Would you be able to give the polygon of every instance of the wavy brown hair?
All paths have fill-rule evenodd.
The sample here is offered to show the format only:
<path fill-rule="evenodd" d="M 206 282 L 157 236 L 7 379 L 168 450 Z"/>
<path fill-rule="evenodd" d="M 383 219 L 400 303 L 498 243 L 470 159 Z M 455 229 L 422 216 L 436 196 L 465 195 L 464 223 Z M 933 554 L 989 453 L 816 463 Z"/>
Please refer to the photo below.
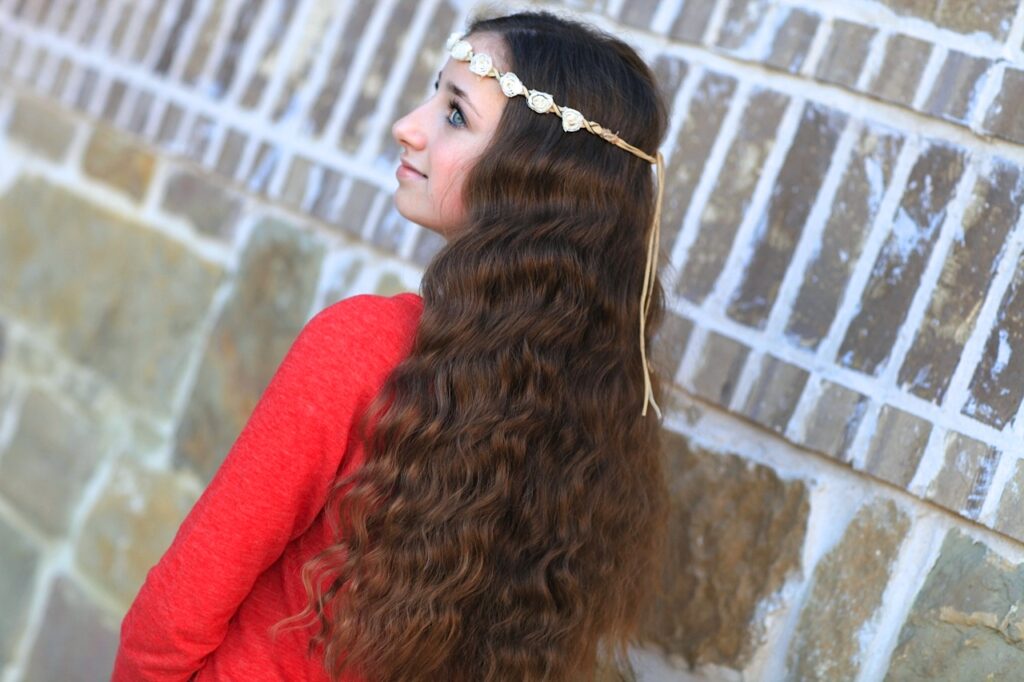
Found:
<path fill-rule="evenodd" d="M 375 682 L 534 680 L 591 680 L 599 668 L 629 667 L 626 653 L 660 578 L 668 507 L 658 419 L 652 411 L 643 418 L 644 381 L 638 335 L 647 233 L 652 216 L 654 187 L 651 164 L 585 131 L 565 134 L 556 115 L 538 115 L 519 99 L 509 100 L 490 146 L 467 176 L 464 197 L 470 225 L 450 240 L 427 267 L 420 286 L 425 308 L 409 356 L 394 369 L 359 423 L 368 458 L 362 469 L 337 482 L 325 510 L 340 539 L 304 566 L 309 603 L 294 619 L 311 618 L 321 626 L 309 647 L 319 649 L 331 678 L 351 673 Z M 473 20 L 467 34 L 493 33 L 503 38 L 508 66 L 530 87 L 547 92 L 651 154 L 665 133 L 666 107 L 649 68 L 627 44 L 597 29 L 545 12 Z M 663 317 L 663 290 L 656 281 L 646 328 L 648 345 Z"/>

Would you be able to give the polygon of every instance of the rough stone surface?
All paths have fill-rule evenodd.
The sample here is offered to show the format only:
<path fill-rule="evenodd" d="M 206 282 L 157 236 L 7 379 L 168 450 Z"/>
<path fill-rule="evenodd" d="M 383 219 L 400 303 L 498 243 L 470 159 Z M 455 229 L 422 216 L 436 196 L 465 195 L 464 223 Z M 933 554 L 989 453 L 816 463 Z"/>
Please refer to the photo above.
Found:
<path fill-rule="evenodd" d="M 0 602 L 4 610 L 4 617 L 0 619 L 0 671 L 4 661 L 10 661 L 27 616 L 31 597 L 30 590 L 39 561 L 39 552 L 13 528 L 0 517 Z"/>
<path fill-rule="evenodd" d="M 865 126 L 860 132 L 833 201 L 822 237 L 811 259 L 786 326 L 787 338 L 801 346 L 816 348 L 829 330 L 854 267 L 860 255 L 863 243 L 876 217 L 903 141 L 896 131 L 879 126 Z"/>
<path fill-rule="evenodd" d="M 161 207 L 172 214 L 183 217 L 200 232 L 229 240 L 234 237 L 235 224 L 241 212 L 242 201 L 228 189 L 215 180 L 207 176 L 198 175 L 188 170 L 182 169 L 173 172 L 167 180 Z"/>
<path fill-rule="evenodd" d="M 910 613 L 900 632 L 885 680 L 889 682 L 904 682 L 982 680 L 1017 680 L 1024 666 L 1024 567 L 1011 564 L 980 542 L 973 541 L 958 530 L 953 530 L 946 536 L 940 555 L 917 596 Z"/>
<path fill-rule="evenodd" d="M 998 450 L 984 443 L 955 432 L 950 432 L 946 438 L 944 446 L 944 459 L 942 467 L 927 489 L 926 497 L 955 512 L 972 519 L 977 517 L 991 484 L 992 476 L 998 463 L 1000 454 Z"/>
<path fill-rule="evenodd" d="M 42 530 L 51 535 L 58 535 L 67 530 L 71 514 L 78 502 L 83 488 L 91 477 L 106 448 L 104 436 L 96 422 L 70 405 L 39 389 L 33 389 L 26 395 L 12 440 L 0 460 L 0 494 L 21 511 Z"/>
<path fill-rule="evenodd" d="M 9 120 L 7 134 L 11 139 L 24 145 L 46 158 L 56 162 L 62 160 L 74 136 L 75 126 L 73 119 L 52 105 L 34 97 L 24 96 L 17 99 Z"/>
<path fill-rule="evenodd" d="M 0 200 L 0 305 L 30 324 L 46 331 L 71 358 L 98 371 L 141 408 L 160 410 L 169 408 L 202 320 L 222 273 L 219 267 L 197 258 L 182 245 L 114 213 L 98 209 L 83 198 L 53 186 L 38 177 L 18 180 Z"/>
<path fill-rule="evenodd" d="M 708 334 L 701 352 L 701 358 L 689 383 L 694 393 L 720 405 L 726 406 L 730 403 L 736 384 L 750 349 L 741 343 L 712 332 Z"/>
<path fill-rule="evenodd" d="M 181 522 L 196 500 L 180 476 L 171 473 L 146 470 L 128 461 L 122 461 L 117 466 L 99 498 L 89 511 L 76 546 L 76 561 L 91 578 L 128 604 L 141 586 L 149 569 L 154 565 L 170 544 Z"/>
<path fill-rule="evenodd" d="M 304 325 L 311 305 L 323 256 L 323 246 L 311 233 L 275 219 L 264 219 L 255 228 L 243 256 L 234 294 L 225 307 L 211 334 L 187 408 L 176 434 L 176 459 L 193 467 L 203 479 L 209 480 L 237 437 L 278 365 Z"/>
<path fill-rule="evenodd" d="M 895 485 L 905 488 L 912 479 L 925 448 L 931 429 L 931 424 L 927 421 L 886 404 L 880 412 L 865 464 L 866 471 Z"/>
<path fill-rule="evenodd" d="M 920 81 L 920 76 L 928 62 L 932 47 L 931 43 L 907 36 L 897 34 L 890 37 L 887 43 L 884 58 L 882 64 L 868 88 L 870 93 L 886 101 L 909 107 L 913 103 Z"/>
<path fill-rule="evenodd" d="M 1018 460 L 1015 464 L 1012 476 L 1007 482 L 1003 490 L 1000 498 L 996 518 L 992 527 L 1024 543 L 1024 460 Z"/>
<path fill-rule="evenodd" d="M 1013 419 L 1024 396 L 1024 383 L 1018 379 L 1024 375 L 1024 255 L 1015 264 L 1014 277 L 1001 302 L 994 325 L 987 339 L 981 360 L 975 370 L 969 388 L 969 394 L 961 412 L 1000 430 Z"/>
<path fill-rule="evenodd" d="M 980 175 L 972 193 L 971 200 L 959 225 L 959 233 L 952 246 L 913 344 L 899 371 L 898 381 L 908 390 L 918 396 L 940 404 L 961 356 L 964 345 L 975 326 L 975 322 L 1003 251 L 1007 234 L 1017 222 L 1024 197 L 1024 186 L 1019 167 L 1005 162 L 997 164 L 991 173 Z"/>
<path fill-rule="evenodd" d="M 872 40 L 877 32 L 873 28 L 857 23 L 836 19 L 833 25 L 832 30 L 824 51 L 817 65 L 815 76 L 820 80 L 852 89 L 856 84 L 868 55 Z"/>
<path fill-rule="evenodd" d="M 133 140 L 128 135 L 101 123 L 96 126 L 85 150 L 83 160 L 83 171 L 88 175 L 104 182 L 125 194 L 134 201 L 141 202 L 145 196 L 154 172 L 156 161 L 155 156 L 144 147 Z"/>
<path fill-rule="evenodd" d="M 753 384 L 741 412 L 756 422 L 775 431 L 783 433 L 802 393 L 809 374 L 804 370 L 767 354 L 761 359 L 759 376 Z"/>
<path fill-rule="evenodd" d="M 911 172 L 889 234 L 874 264 L 870 278 L 865 287 L 859 312 L 849 325 L 838 358 L 840 363 L 869 374 L 876 374 L 886 361 L 920 282 L 920 278 L 944 220 L 957 183 L 963 172 L 965 162 L 962 149 L 936 142 L 922 153 Z"/>
<path fill-rule="evenodd" d="M 117 617 L 98 608 L 67 578 L 59 577 L 52 586 L 43 618 L 47 626 L 41 629 L 33 645 L 25 671 L 24 680 L 100 680 L 109 678 L 118 644 L 119 623 Z"/>
<path fill-rule="evenodd" d="M 849 448 L 852 443 L 867 407 L 867 400 L 866 396 L 837 384 L 823 380 L 819 395 L 813 407 L 805 419 L 803 433 L 798 442 L 804 446 L 843 461 L 849 461 Z"/>
<path fill-rule="evenodd" d="M 788 97 L 768 90 L 758 90 L 753 93 L 738 128 L 737 134 L 730 147 L 715 186 L 702 212 L 698 235 L 689 250 L 689 256 L 680 276 L 677 292 L 696 303 L 702 302 L 714 285 L 732 248 L 736 233 L 748 209 L 766 158 L 774 145 L 776 130 L 788 102 Z"/>
<path fill-rule="evenodd" d="M 910 525 L 910 518 L 889 500 L 873 500 L 859 510 L 845 531 L 841 540 L 816 566 L 810 591 L 804 603 L 795 635 L 790 645 L 788 665 L 791 678 L 802 682 L 856 679 L 862 661 L 870 652 L 864 650 L 860 635 L 863 629 L 879 610 L 897 554 Z"/>
<path fill-rule="evenodd" d="M 742 668 L 760 641 L 762 611 L 788 578 L 800 571 L 800 549 L 804 539 L 809 504 L 807 491 L 802 481 L 784 482 L 770 468 L 752 464 L 734 455 L 715 454 L 692 446 L 683 436 L 664 431 L 673 501 L 670 523 L 670 545 L 663 586 L 664 597 L 644 629 L 644 637 L 667 652 L 684 657 L 691 665 L 711 663 Z"/>
<path fill-rule="evenodd" d="M 929 95 L 924 104 L 924 111 L 932 115 L 961 124 L 966 125 L 973 110 L 973 105 L 979 93 L 992 62 L 982 57 L 974 57 L 952 49 L 946 57 Z"/>
<path fill-rule="evenodd" d="M 745 268 L 746 276 L 730 301 L 727 312 L 730 317 L 748 326 L 764 328 L 797 244 L 832 159 L 836 143 L 847 122 L 847 115 L 820 105 L 808 104 L 804 110 L 800 124 L 779 173 L 753 241 L 753 254 Z"/>

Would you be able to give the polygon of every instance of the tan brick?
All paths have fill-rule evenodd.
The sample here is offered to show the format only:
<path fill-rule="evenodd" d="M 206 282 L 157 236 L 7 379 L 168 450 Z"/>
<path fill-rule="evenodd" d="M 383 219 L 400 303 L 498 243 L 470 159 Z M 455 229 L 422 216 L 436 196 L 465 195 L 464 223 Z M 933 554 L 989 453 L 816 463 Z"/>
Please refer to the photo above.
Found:
<path fill-rule="evenodd" d="M 861 131 L 834 198 L 820 243 L 806 270 L 786 327 L 786 333 L 790 340 L 802 346 L 816 348 L 827 333 L 837 311 L 842 296 L 890 180 L 903 139 L 894 129 L 866 125 Z"/>
<path fill-rule="evenodd" d="M 948 206 L 965 164 L 963 150 L 938 142 L 925 150 L 918 159 L 912 171 L 888 236 L 873 266 L 871 276 L 863 292 L 859 311 L 848 327 L 840 350 L 839 361 L 846 366 L 874 375 L 885 362 L 893 347 L 898 330 L 904 320 L 947 211 Z"/>
<path fill-rule="evenodd" d="M 62 161 L 75 134 L 75 124 L 73 119 L 54 105 L 41 99 L 29 96 L 17 97 L 9 121 L 7 134 L 12 140 L 22 144 L 44 157 L 53 161 Z"/>
<path fill-rule="evenodd" d="M 910 526 L 910 519 L 892 501 L 875 499 L 861 508 L 844 532 L 841 540 L 816 566 L 811 582 L 810 592 L 802 608 L 798 625 L 789 649 L 789 671 L 793 678 L 805 682 L 856 679 L 862 661 L 870 655 L 862 643 L 862 631 L 882 606 L 882 597 L 889 581 L 898 551 Z"/>
<path fill-rule="evenodd" d="M 865 462 L 865 470 L 869 473 L 900 487 L 906 487 L 913 477 L 922 456 L 932 428 L 929 422 L 889 405 L 884 405 L 881 410 Z"/>
<path fill-rule="evenodd" d="M 930 43 L 907 36 L 897 34 L 889 37 L 885 49 L 885 54 L 882 64 L 868 88 L 869 93 L 887 101 L 909 107 L 913 103 L 921 75 L 928 61 L 932 48 Z"/>
<path fill-rule="evenodd" d="M 995 165 L 991 173 L 980 175 L 973 189 L 971 201 L 960 223 L 960 236 L 954 242 L 910 350 L 899 372 L 898 381 L 906 389 L 918 396 L 940 404 L 960 359 L 966 340 L 971 333 L 1002 253 L 1008 233 L 1017 222 L 1024 197 L 1024 182 L 1018 167 L 1004 161 Z"/>
<path fill-rule="evenodd" d="M 698 235 L 691 246 L 677 286 L 678 293 L 697 303 L 701 303 L 713 287 L 731 250 L 735 236 L 748 209 L 765 161 L 775 142 L 775 133 L 789 100 L 787 96 L 768 90 L 756 90 L 751 97 L 720 172 L 714 189 L 702 211 Z"/>
<path fill-rule="evenodd" d="M 643 628 L 641 637 L 662 650 L 684 658 L 690 665 L 715 664 L 742 669 L 760 642 L 763 631 L 763 607 L 800 566 L 800 552 L 804 539 L 809 508 L 807 489 L 801 481 L 782 481 L 772 469 L 752 463 L 732 454 L 716 454 L 692 446 L 683 436 L 668 431 L 664 433 L 672 500 L 668 554 L 663 583 L 663 596 Z"/>
<path fill-rule="evenodd" d="M 820 105 L 808 104 L 804 109 L 801 121 L 774 185 L 752 246 L 754 251 L 745 269 L 745 277 L 729 302 L 726 314 L 745 325 L 761 328 L 765 326 L 800 236 L 832 160 L 836 144 L 847 122 L 847 115 Z"/>
<path fill-rule="evenodd" d="M 852 89 L 856 84 L 868 55 L 869 50 L 876 31 L 868 26 L 839 19 L 836 19 L 824 51 L 818 63 L 815 76 L 820 80 Z"/>
<path fill-rule="evenodd" d="M 976 518 L 988 492 L 993 474 L 999 460 L 1000 453 L 995 448 L 976 440 L 955 432 L 949 432 L 945 440 L 943 464 L 935 479 L 931 481 L 925 494 L 927 498 L 957 513 L 972 519 Z"/>
<path fill-rule="evenodd" d="M 140 202 L 144 199 L 154 173 L 156 162 L 155 155 L 128 135 L 99 122 L 94 130 L 84 153 L 82 164 L 84 172 L 88 175 L 102 181 L 127 195 L 136 202 Z"/>

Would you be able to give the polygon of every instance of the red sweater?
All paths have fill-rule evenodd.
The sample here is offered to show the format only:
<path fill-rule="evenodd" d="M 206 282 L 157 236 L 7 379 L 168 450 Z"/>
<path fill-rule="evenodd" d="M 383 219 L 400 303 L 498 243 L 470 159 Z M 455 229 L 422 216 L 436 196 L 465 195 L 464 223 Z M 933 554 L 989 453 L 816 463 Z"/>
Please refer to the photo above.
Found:
<path fill-rule="evenodd" d="M 320 660 L 306 658 L 307 640 L 315 628 L 285 630 L 273 641 L 266 631 L 273 623 L 302 609 L 307 601 L 300 575 L 302 564 L 331 542 L 329 527 L 321 511 L 333 479 L 357 468 L 364 460 L 363 448 L 354 437 L 355 422 L 393 367 L 409 353 L 422 308 L 422 298 L 407 292 L 391 297 L 360 295 L 337 302 L 315 315 L 301 330 L 213 479 L 183 522 L 168 550 L 150 572 L 124 619 L 112 679 L 116 682 L 169 681 L 327 681 Z"/>

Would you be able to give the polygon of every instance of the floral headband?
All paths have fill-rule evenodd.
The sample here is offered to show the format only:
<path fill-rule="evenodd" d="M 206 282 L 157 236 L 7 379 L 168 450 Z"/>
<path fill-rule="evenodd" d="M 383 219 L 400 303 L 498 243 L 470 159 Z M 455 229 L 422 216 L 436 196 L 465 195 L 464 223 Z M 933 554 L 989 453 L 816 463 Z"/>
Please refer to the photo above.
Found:
<path fill-rule="evenodd" d="M 652 156 L 622 140 L 616 134 L 597 123 L 589 120 L 580 111 L 556 104 L 551 94 L 526 88 L 513 72 L 500 73 L 494 66 L 491 56 L 483 53 L 474 53 L 471 44 L 464 39 L 462 34 L 452 33 L 448 39 L 446 47 L 452 59 L 469 62 L 469 70 L 480 77 L 492 77 L 498 80 L 503 93 L 510 99 L 521 95 L 527 98 L 528 107 L 538 113 L 554 113 L 562 119 L 563 130 L 569 133 L 584 129 L 656 166 L 658 190 L 654 214 L 647 246 L 647 257 L 640 309 L 640 338 L 641 354 L 644 370 L 645 394 L 642 416 L 646 415 L 649 402 L 660 418 L 661 411 L 654 399 L 646 350 L 645 335 L 645 323 L 657 274 L 657 259 L 660 231 L 660 217 L 663 198 L 663 158 L 660 151 Z"/>

